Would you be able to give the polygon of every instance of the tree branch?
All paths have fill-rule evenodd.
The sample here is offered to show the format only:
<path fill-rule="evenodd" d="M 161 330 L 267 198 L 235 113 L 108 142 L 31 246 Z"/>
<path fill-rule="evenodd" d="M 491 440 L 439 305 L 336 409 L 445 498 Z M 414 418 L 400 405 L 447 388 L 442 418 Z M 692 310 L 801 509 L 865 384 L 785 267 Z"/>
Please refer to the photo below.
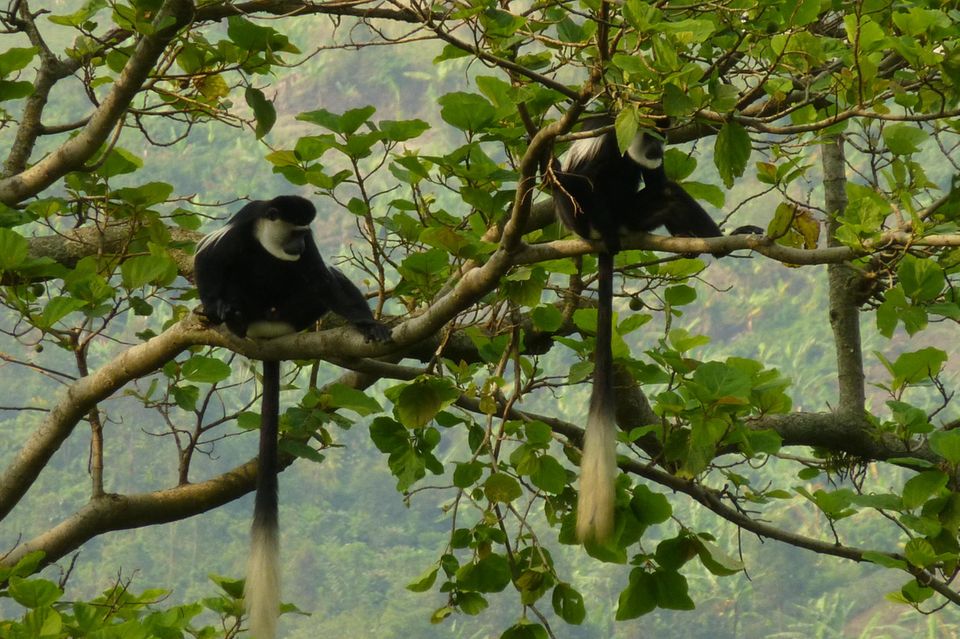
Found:
<path fill-rule="evenodd" d="M 167 45 L 192 18 L 194 7 L 192 0 L 166 0 L 152 23 L 156 30 L 153 34 L 143 36 L 109 92 L 82 130 L 40 161 L 18 174 L 0 180 L 0 202 L 10 205 L 14 205 L 41 192 L 69 172 L 80 169 L 99 149 L 116 126 L 133 98 L 142 87 Z"/>

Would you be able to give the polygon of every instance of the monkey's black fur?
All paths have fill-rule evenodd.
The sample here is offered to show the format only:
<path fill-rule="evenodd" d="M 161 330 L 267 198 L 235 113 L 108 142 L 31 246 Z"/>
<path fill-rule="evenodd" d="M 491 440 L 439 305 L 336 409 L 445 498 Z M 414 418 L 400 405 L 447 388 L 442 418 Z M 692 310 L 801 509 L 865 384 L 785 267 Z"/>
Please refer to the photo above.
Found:
<path fill-rule="evenodd" d="M 638 132 L 625 153 L 620 152 L 615 134 L 607 132 L 595 137 L 579 139 L 571 146 L 559 168 L 554 164 L 553 196 L 556 213 L 565 226 L 586 239 L 602 239 L 605 249 L 598 255 L 598 307 L 593 388 L 583 446 L 576 533 L 581 541 L 604 540 L 612 533 L 616 469 L 616 432 L 614 406 L 612 339 L 613 257 L 621 248 L 621 234 L 628 232 L 649 232 L 663 225 L 672 235 L 703 238 L 723 236 L 722 231 L 702 207 L 677 184 L 667 178 L 663 165 L 663 144 L 648 132 Z M 587 132 L 612 124 L 611 117 L 588 119 L 582 130 Z M 741 227 L 733 233 L 762 233 L 758 227 Z"/>
<path fill-rule="evenodd" d="M 201 239 L 195 258 L 195 277 L 205 315 L 212 324 L 224 323 L 238 337 L 273 337 L 302 330 L 312 325 L 329 310 L 345 318 L 361 331 L 367 340 L 385 341 L 390 337 L 389 329 L 375 320 L 362 293 L 339 270 L 327 266 L 321 258 L 309 227 L 317 212 L 309 201 L 298 196 L 281 196 L 271 200 L 250 202 L 231 218 L 225 226 Z M 250 560 L 245 594 L 252 633 L 258 639 L 271 639 L 275 636 L 279 602 L 278 441 L 280 365 L 278 361 L 264 361 L 260 444 Z"/>

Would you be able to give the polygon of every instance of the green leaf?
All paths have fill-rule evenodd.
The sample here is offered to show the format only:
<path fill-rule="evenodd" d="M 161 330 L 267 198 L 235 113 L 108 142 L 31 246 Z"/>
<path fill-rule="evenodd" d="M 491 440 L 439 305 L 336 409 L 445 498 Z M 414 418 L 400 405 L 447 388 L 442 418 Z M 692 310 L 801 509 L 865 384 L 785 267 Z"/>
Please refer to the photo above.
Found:
<path fill-rule="evenodd" d="M 54 583 L 47 580 L 35 578 L 26 579 L 14 576 L 10 578 L 8 593 L 17 603 L 27 608 L 34 609 L 52 605 L 65 593 Z"/>
<path fill-rule="evenodd" d="M 14 72 L 25 68 L 33 59 L 38 51 L 37 47 L 28 47 L 24 48 L 12 47 L 0 54 L 0 78 L 4 78 Z"/>
<path fill-rule="evenodd" d="M 639 483 L 634 489 L 630 505 L 631 510 L 640 523 L 646 526 L 657 524 L 667 521 L 672 514 L 672 508 L 665 495 L 651 491 L 648 487 Z"/>
<path fill-rule="evenodd" d="M 541 305 L 531 309 L 530 316 L 533 324 L 538 330 L 548 332 L 556 331 L 562 326 L 563 316 L 560 310 L 554 306 L 548 305 Z"/>
<path fill-rule="evenodd" d="M 272 28 L 259 25 L 243 17 L 234 15 L 227 18 L 227 36 L 241 49 L 249 53 L 272 50 L 277 51 L 283 50 L 287 43 L 287 38 Z"/>
<path fill-rule="evenodd" d="M 547 444 L 552 441 L 552 436 L 553 430 L 549 425 L 541 421 L 533 421 L 525 422 L 524 431 L 526 435 L 527 442 L 531 444 Z"/>
<path fill-rule="evenodd" d="M 552 595 L 552 606 L 557 615 L 567 623 L 575 625 L 579 625 L 584 621 L 586 614 L 584 603 L 582 595 L 578 591 L 568 584 L 564 583 L 559 583 L 554 589 Z"/>
<path fill-rule="evenodd" d="M 862 554 L 864 560 L 887 568 L 905 570 L 907 569 L 907 563 L 901 560 L 897 559 L 885 554 L 874 552 L 866 552 Z"/>
<path fill-rule="evenodd" d="M 391 141 L 398 142 L 409 140 L 418 137 L 431 127 L 428 123 L 419 119 L 413 119 L 411 120 L 401 120 L 397 121 L 383 120 L 378 123 L 379 130 Z"/>
<path fill-rule="evenodd" d="M 544 455 L 539 458 L 539 463 L 537 468 L 530 476 L 532 483 L 538 488 L 546 492 L 559 495 L 563 492 L 566 487 L 567 481 L 567 471 L 556 459 L 548 455 Z"/>
<path fill-rule="evenodd" d="M 896 390 L 906 385 L 922 383 L 936 377 L 942 369 L 948 358 L 946 352 L 934 347 L 928 347 L 916 351 L 901 354 L 891 366 L 891 371 L 894 375 L 893 385 Z"/>
<path fill-rule="evenodd" d="M 27 81 L 16 81 L 0 80 L 0 101 L 16 100 L 25 98 L 31 95 L 34 89 L 33 84 Z"/>
<path fill-rule="evenodd" d="M 48 20 L 53 23 L 58 25 L 75 27 L 81 25 L 92 17 L 103 8 L 107 7 L 107 0 L 89 0 L 79 9 L 71 14 L 48 16 Z"/>
<path fill-rule="evenodd" d="M 480 592 L 501 592 L 511 581 L 511 572 L 508 560 L 502 555 L 492 553 L 474 563 L 467 564 L 458 570 L 456 578 L 458 586 L 465 590 Z"/>
<path fill-rule="evenodd" d="M 908 561 L 913 565 L 921 568 L 925 568 L 933 564 L 937 561 L 937 554 L 930 542 L 925 539 L 919 538 L 915 538 L 907 542 L 904 548 L 904 554 Z"/>
<path fill-rule="evenodd" d="M 697 540 L 699 547 L 699 557 L 704 566 L 714 575 L 723 576 L 728 576 L 744 570 L 743 563 L 734 558 L 723 551 L 716 545 L 700 536 Z"/>
<path fill-rule="evenodd" d="M 46 327 L 51 327 L 61 319 L 69 314 L 82 308 L 88 304 L 85 301 L 70 297 L 59 296 L 51 298 L 45 306 L 41 318 L 42 324 Z"/>
<path fill-rule="evenodd" d="M 688 92 L 682 90 L 672 83 L 667 83 L 663 85 L 663 106 L 665 114 L 672 117 L 683 117 L 694 112 L 697 108 L 697 104 L 690 97 Z"/>
<path fill-rule="evenodd" d="M 465 489 L 470 487 L 479 480 L 483 472 L 484 465 L 477 461 L 456 463 L 453 475 L 453 482 L 456 487 Z"/>
<path fill-rule="evenodd" d="M 903 257 L 897 269 L 897 274 L 904 293 L 914 302 L 927 302 L 935 300 L 947 284 L 945 274 L 940 266 L 930 259 L 920 259 L 908 254 Z"/>
<path fill-rule="evenodd" d="M 941 489 L 945 487 L 949 479 L 947 474 L 938 470 L 920 472 L 905 483 L 902 495 L 903 505 L 905 509 L 911 510 L 922 505 L 929 499 L 937 494 Z"/>
<path fill-rule="evenodd" d="M 380 404 L 374 399 L 361 390 L 340 383 L 336 383 L 327 387 L 327 392 L 329 400 L 329 406 L 335 408 L 348 409 L 362 416 L 378 413 L 383 410 Z"/>
<path fill-rule="evenodd" d="M 181 373 L 184 379 L 198 383 L 216 383 L 227 379 L 231 373 L 231 368 L 227 363 L 220 359 L 212 357 L 197 355 L 193 355 L 181 364 Z"/>
<path fill-rule="evenodd" d="M 411 429 L 421 428 L 429 423 L 435 417 L 438 412 L 453 403 L 459 396 L 459 392 L 452 381 L 443 378 L 424 376 L 404 386 L 394 400 L 397 417 L 404 426 Z"/>
<path fill-rule="evenodd" d="M 735 179 L 743 175 L 749 160 L 752 150 L 752 145 L 749 135 L 744 127 L 735 122 L 727 122 L 721 129 L 716 138 L 714 153 L 714 162 L 724 183 L 728 188 L 732 188 Z"/>
<path fill-rule="evenodd" d="M 434 566 L 426 571 L 413 582 L 407 584 L 406 589 L 407 589 L 413 592 L 425 592 L 431 588 L 435 582 L 439 568 L 439 566 Z"/>
<path fill-rule="evenodd" d="M 478 94 L 462 92 L 451 92 L 439 98 L 438 102 L 441 106 L 441 116 L 444 121 L 461 130 L 474 132 L 482 130 L 493 122 L 496 112 L 494 106 L 485 98 Z"/>
<path fill-rule="evenodd" d="M 953 465 L 960 465 L 960 430 L 950 430 L 948 431 L 939 431 L 929 434 L 928 441 L 931 449 L 946 460 Z"/>
<path fill-rule="evenodd" d="M 295 456 L 304 459 L 319 463 L 323 462 L 325 456 L 317 450 L 304 442 L 287 439 L 284 439 L 279 442 L 279 449 L 284 452 Z"/>
<path fill-rule="evenodd" d="M 176 265 L 170 258 L 165 256 L 144 255 L 134 257 L 127 260 L 121 265 L 122 280 L 125 288 L 132 290 L 150 283 L 162 285 L 172 280 L 176 273 Z"/>
<path fill-rule="evenodd" d="M 914 124 L 906 123 L 897 123 L 883 127 L 882 136 L 887 149 L 895 155 L 909 155 L 920 151 L 923 144 L 928 140 L 929 136 L 925 130 Z"/>
<path fill-rule="evenodd" d="M 495 503 L 508 503 L 522 496 L 522 489 L 518 481 L 513 477 L 504 473 L 497 472 L 490 475 L 484 483 L 484 493 L 488 500 Z"/>
<path fill-rule="evenodd" d="M 26 259 L 28 255 L 29 244 L 27 240 L 15 231 L 5 228 L 0 228 L 0 271 L 12 270 L 22 264 Z"/>
<path fill-rule="evenodd" d="M 679 610 L 692 610 L 696 607 L 693 601 L 689 596 L 687 581 L 683 575 L 676 571 L 658 570 L 653 574 L 656 580 L 657 602 L 660 608 Z"/>
<path fill-rule="evenodd" d="M 697 296 L 696 290 L 693 287 L 683 284 L 667 287 L 664 291 L 664 299 L 673 307 L 683 306 L 691 303 L 696 300 Z"/>
<path fill-rule="evenodd" d="M 245 91 L 245 100 L 252 110 L 256 121 L 256 138 L 259 139 L 266 135 L 272 128 L 276 122 L 277 116 L 276 110 L 272 102 L 266 98 L 265 94 L 260 90 L 249 86 Z"/>
<path fill-rule="evenodd" d="M 621 152 L 625 152 L 632 143 L 636 135 L 639 128 L 639 124 L 636 111 L 632 109 L 624 109 L 618 113 L 615 122 L 615 131 L 617 142 Z"/>
<path fill-rule="evenodd" d="M 637 618 L 654 610 L 657 606 L 658 599 L 657 588 L 657 581 L 655 577 L 641 568 L 635 568 L 630 574 L 628 586 L 619 596 L 617 612 L 615 618 L 619 621 Z"/>
<path fill-rule="evenodd" d="M 106 158 L 97 170 L 97 174 L 107 178 L 123 174 L 132 173 L 143 167 L 143 160 L 126 149 L 115 147 L 111 149 Z"/>
<path fill-rule="evenodd" d="M 524 620 L 507 629 L 500 637 L 500 639 L 548 639 L 549 635 L 541 624 Z"/>

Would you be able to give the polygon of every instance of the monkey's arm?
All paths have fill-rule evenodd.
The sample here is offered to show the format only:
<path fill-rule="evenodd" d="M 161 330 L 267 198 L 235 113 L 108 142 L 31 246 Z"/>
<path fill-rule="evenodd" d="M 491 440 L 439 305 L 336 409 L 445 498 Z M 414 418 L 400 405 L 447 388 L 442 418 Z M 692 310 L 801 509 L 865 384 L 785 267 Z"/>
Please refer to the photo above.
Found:
<path fill-rule="evenodd" d="M 661 190 L 653 191 L 646 187 L 638 192 L 634 210 L 639 213 L 627 217 L 629 230 L 649 232 L 661 226 L 665 227 L 671 235 L 685 237 L 695 237 L 706 238 L 723 236 L 722 232 L 714 221 L 695 199 L 674 182 L 667 182 Z"/>
<path fill-rule="evenodd" d="M 364 335 L 367 341 L 386 341 L 390 339 L 391 332 L 389 328 L 378 321 L 374 319 L 366 299 L 357 286 L 336 268 L 328 267 L 330 277 L 328 282 L 329 290 L 324 293 L 324 301 L 330 310 L 343 317 L 359 329 Z"/>
<path fill-rule="evenodd" d="M 225 261 L 230 258 L 229 251 L 225 251 L 222 245 L 214 239 L 208 241 L 205 237 L 200 245 L 194 258 L 194 270 L 196 283 L 203 307 L 203 313 L 212 322 L 218 324 L 223 322 L 227 314 L 227 304 L 225 299 L 227 295 L 229 270 Z"/>

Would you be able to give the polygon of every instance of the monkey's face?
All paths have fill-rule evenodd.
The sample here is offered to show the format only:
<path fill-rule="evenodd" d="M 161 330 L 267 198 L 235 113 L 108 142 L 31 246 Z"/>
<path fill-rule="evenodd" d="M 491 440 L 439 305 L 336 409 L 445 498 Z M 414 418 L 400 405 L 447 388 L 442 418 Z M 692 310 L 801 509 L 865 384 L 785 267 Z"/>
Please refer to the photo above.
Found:
<path fill-rule="evenodd" d="M 311 231 L 308 225 L 296 225 L 279 218 L 265 217 L 257 220 L 255 227 L 255 236 L 266 251 L 278 259 L 285 261 L 297 261 L 306 249 L 306 242 Z"/>
<path fill-rule="evenodd" d="M 627 150 L 627 155 L 640 166 L 647 169 L 655 169 L 660 167 L 663 162 L 663 146 L 661 141 L 650 133 L 642 132 L 636 135 Z"/>

